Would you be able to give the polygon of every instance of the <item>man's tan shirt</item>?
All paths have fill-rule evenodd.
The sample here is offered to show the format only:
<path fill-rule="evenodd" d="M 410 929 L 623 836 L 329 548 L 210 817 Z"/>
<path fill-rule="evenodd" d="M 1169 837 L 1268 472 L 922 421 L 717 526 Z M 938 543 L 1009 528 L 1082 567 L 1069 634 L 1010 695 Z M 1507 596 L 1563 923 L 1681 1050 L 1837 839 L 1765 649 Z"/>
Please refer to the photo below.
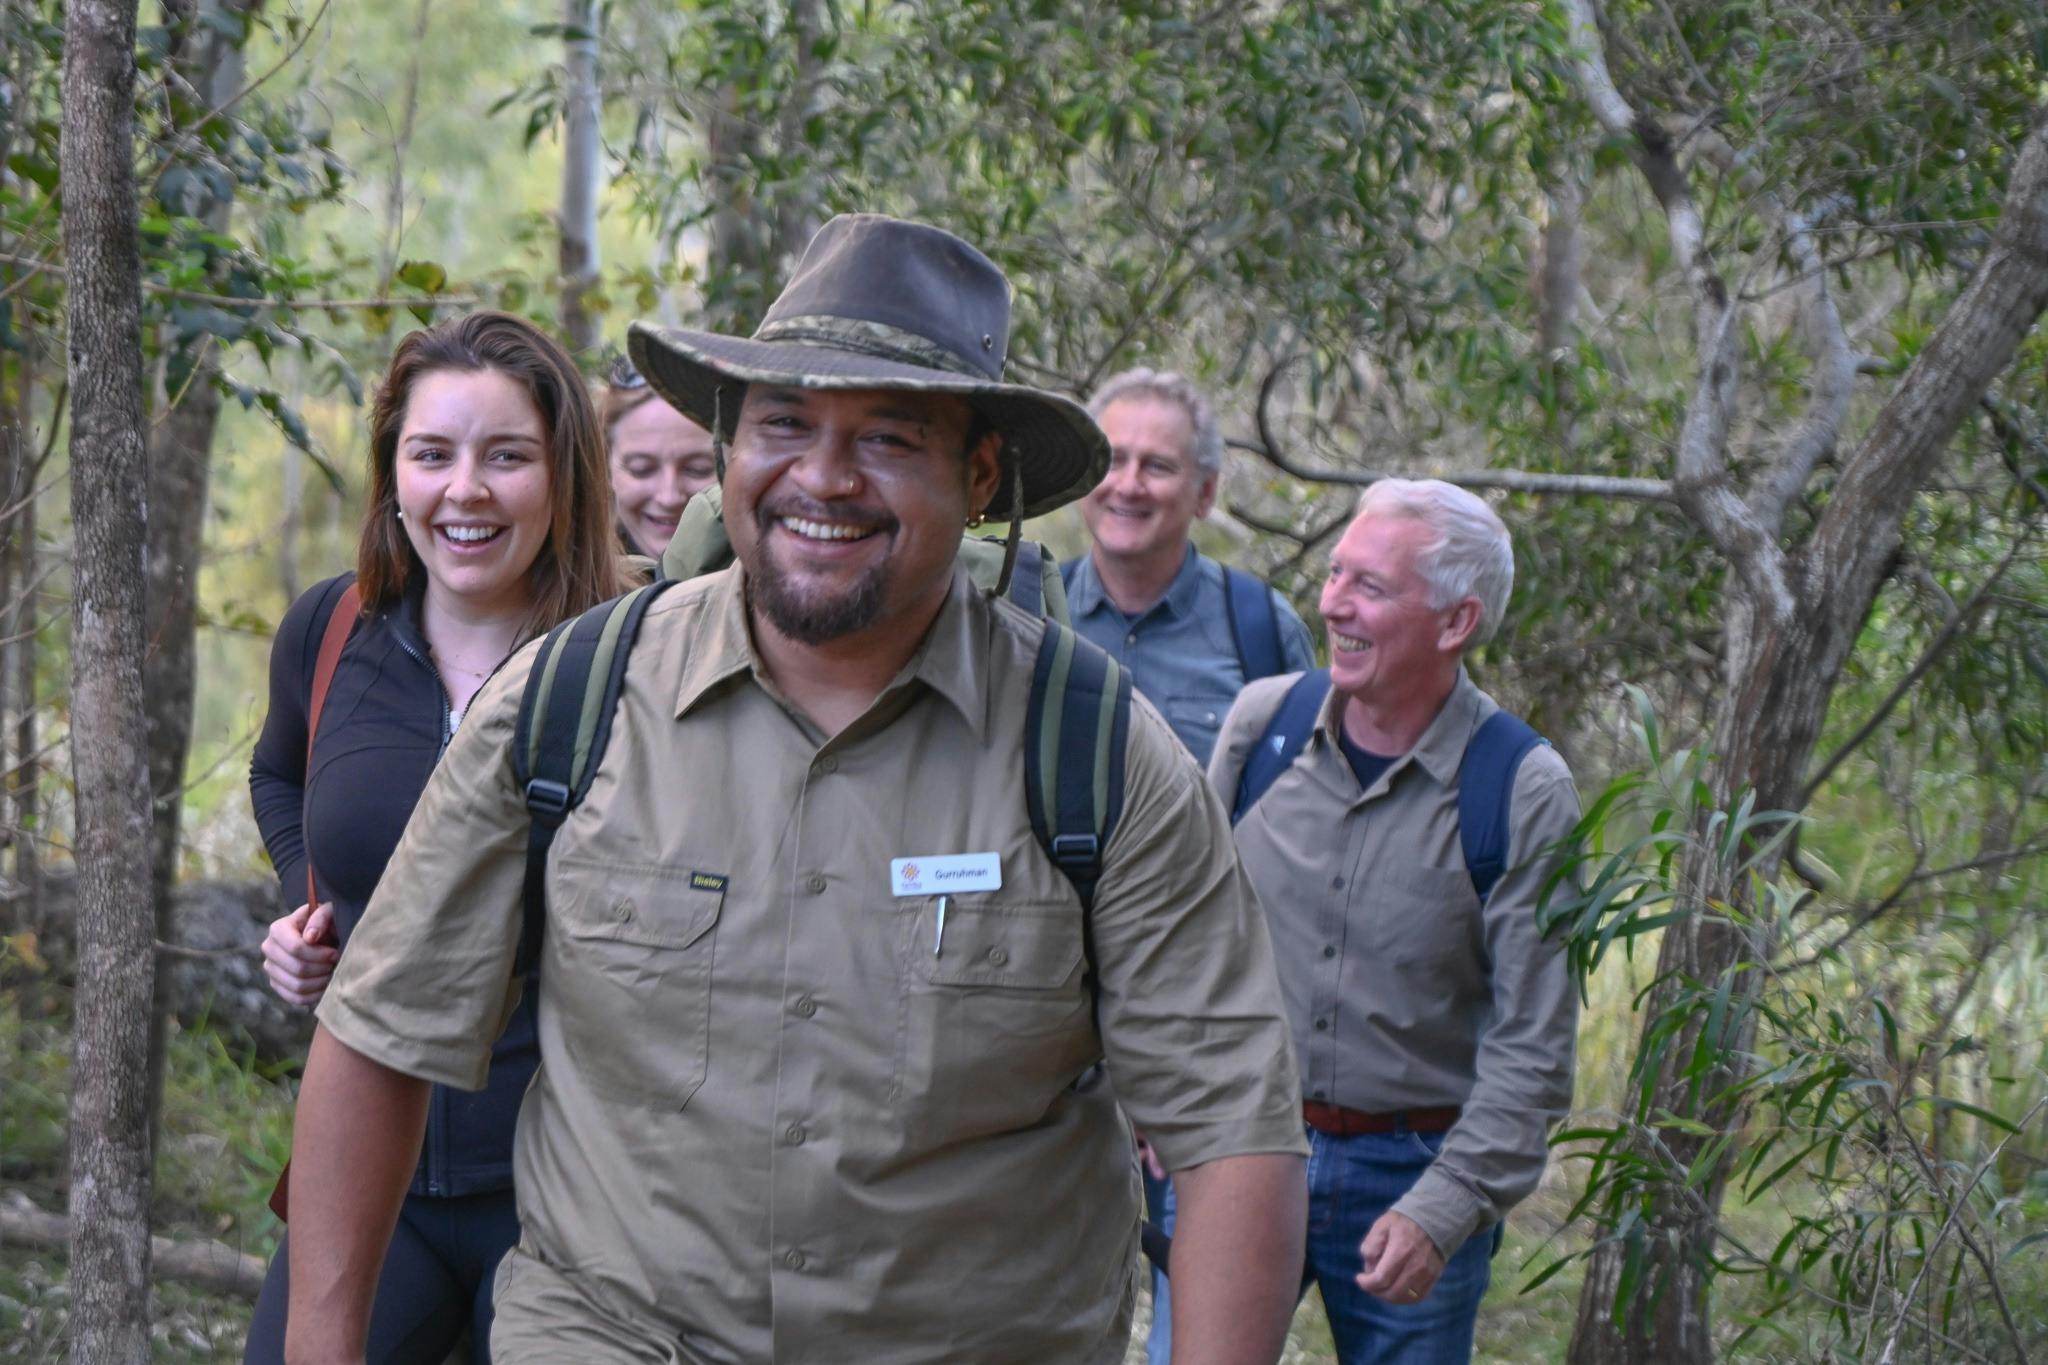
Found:
<path fill-rule="evenodd" d="M 974 590 L 962 571 L 921 650 L 862 718 L 829 740 L 773 693 L 751 644 L 737 568 L 669 590 L 643 622 L 601 771 L 551 851 L 539 1021 L 543 1063 L 520 1117 L 515 1173 L 524 1237 L 501 1279 L 500 1319 L 543 1350 L 553 1312 L 568 1343 L 598 1332 L 629 1358 L 723 1361 L 1119 1361 L 1129 1329 L 1137 1216 L 1129 1138 L 1119 1099 L 1173 1169 L 1239 1153 L 1304 1151 L 1297 1082 L 1264 923 L 1235 855 L 1225 814 L 1156 712 L 1137 700 L 1129 727 L 1126 798 L 1087 929 L 1075 891 L 1033 838 L 1023 793 L 1022 752 L 1031 666 L 1043 624 Z M 512 1002 L 528 819 L 508 753 L 530 649 L 482 692 L 425 794 L 319 1010 L 326 1028 L 353 1049 L 417 1077 L 473 1088 L 484 1079 L 494 1027 Z M 891 858 L 997 852 L 1001 889 L 950 895 L 941 929 L 936 897 L 892 895 Z"/>
<path fill-rule="evenodd" d="M 1506 869 L 1482 907 L 1464 859 L 1457 812 L 1460 766 L 1473 732 L 1498 707 L 1460 671 L 1454 691 L 1413 747 L 1364 791 L 1335 738 L 1344 697 L 1333 690 L 1302 753 L 1235 828 L 1240 854 L 1267 911 L 1307 1099 L 1367 1112 L 1462 1106 L 1433 1164 L 1394 1208 L 1420 1224 L 1447 1259 L 1475 1231 L 1490 1226 L 1536 1187 L 1546 1161 L 1548 1129 L 1571 1105 L 1577 1000 L 1560 941 L 1538 933 L 1536 907 L 1579 815 L 1576 792 L 1564 760 L 1548 745 L 1531 750 L 1517 771 L 1511 795 Z M 1246 689 L 1228 716 L 1210 765 L 1210 783 L 1232 800 L 1247 757 L 1297 675 L 1261 680 Z"/>

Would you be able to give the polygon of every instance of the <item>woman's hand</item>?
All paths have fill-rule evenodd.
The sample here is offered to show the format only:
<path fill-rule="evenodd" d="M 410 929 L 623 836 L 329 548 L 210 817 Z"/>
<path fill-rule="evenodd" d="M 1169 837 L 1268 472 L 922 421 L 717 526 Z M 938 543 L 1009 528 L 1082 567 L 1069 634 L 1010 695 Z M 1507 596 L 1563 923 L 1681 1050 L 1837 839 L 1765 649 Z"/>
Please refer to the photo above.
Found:
<path fill-rule="evenodd" d="M 272 922 L 262 945 L 264 970 L 275 993 L 289 1004 L 308 1008 L 317 1003 L 326 990 L 340 952 L 332 943 L 334 936 L 331 904 L 323 903 L 316 907 L 303 904 L 291 913 Z"/>

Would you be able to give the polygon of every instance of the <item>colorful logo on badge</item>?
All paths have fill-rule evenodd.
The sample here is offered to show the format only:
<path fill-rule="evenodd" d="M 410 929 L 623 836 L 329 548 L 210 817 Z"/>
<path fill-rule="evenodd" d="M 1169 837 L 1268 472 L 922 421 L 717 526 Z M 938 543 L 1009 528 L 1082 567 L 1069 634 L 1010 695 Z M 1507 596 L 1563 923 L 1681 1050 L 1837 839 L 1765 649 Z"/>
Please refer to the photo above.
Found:
<path fill-rule="evenodd" d="M 901 880 L 907 885 L 916 883 L 920 875 L 920 869 L 915 862 L 905 862 L 900 869 Z"/>

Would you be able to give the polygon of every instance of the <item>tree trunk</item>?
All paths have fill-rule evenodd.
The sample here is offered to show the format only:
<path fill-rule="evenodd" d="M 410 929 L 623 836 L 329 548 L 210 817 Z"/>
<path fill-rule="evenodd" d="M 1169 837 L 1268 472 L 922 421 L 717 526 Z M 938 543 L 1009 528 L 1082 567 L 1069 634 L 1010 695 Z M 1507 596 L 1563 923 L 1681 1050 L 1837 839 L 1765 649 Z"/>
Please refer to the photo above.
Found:
<path fill-rule="evenodd" d="M 172 366 L 159 414 L 149 439 L 144 682 L 152 805 L 151 898 L 155 941 L 168 942 L 182 828 L 182 802 L 195 699 L 195 631 L 198 583 L 212 448 L 222 400 L 208 373 L 212 363 L 206 347 L 196 344 L 184 358 L 192 370 L 181 376 Z M 176 30 L 174 63 L 209 110 L 223 103 L 240 87 L 243 71 L 240 46 L 199 20 L 203 13 L 225 13 L 245 19 L 255 0 L 202 0 L 198 5 L 167 6 Z M 163 1081 L 169 960 L 158 960 L 155 994 L 160 1006 L 152 1020 L 147 1078 L 153 1149 Z M 230 204 L 220 200 L 207 209 L 206 222 L 217 232 L 227 228 Z"/>
<path fill-rule="evenodd" d="M 140 327 L 140 260 L 133 170 L 136 0 L 70 0 L 65 9 L 61 225 L 68 280 L 68 357 L 72 403 L 70 495 L 75 537 L 71 725 L 79 895 L 80 980 L 74 1003 L 74 1058 L 70 1120 L 71 1330 L 73 1359 L 107 1365 L 149 1360 L 150 1172 L 146 1072 L 154 961 L 149 887 L 150 817 L 148 748 L 143 706 L 145 458 Z"/>
<path fill-rule="evenodd" d="M 1808 798 L 1806 777 L 1832 695 L 1903 536 L 1903 520 L 1952 438 L 2048 305 L 2048 119 L 2038 118 L 2015 162 L 2000 224 L 1977 272 L 1898 382 L 1840 476 L 1806 546 L 1786 559 L 1787 604 L 1765 599 L 1747 585 L 1768 578 L 1742 562 L 1744 542 L 1728 539 L 1720 547 L 1736 565 L 1727 590 L 1724 698 L 1716 724 L 1714 794 L 1723 804 L 1747 790 L 1757 810 L 1802 811 Z M 1728 1171 L 1726 1153 L 1704 1179 L 1673 1178 L 1642 1230 L 1645 1285 L 1669 1273 L 1653 1310 L 1643 1294 L 1617 1327 L 1612 1315 L 1629 1250 L 1623 1242 L 1603 1242 L 1588 1264 L 1570 1356 L 1572 1365 L 1705 1365 L 1712 1355 L 1706 1290 Z M 1693 918 L 1666 929 L 1638 1056 L 1650 1047 L 1657 1016 L 1685 984 L 1734 984 L 1720 1037 L 1708 1040 L 1732 1059 L 1748 1051 L 1756 1017 L 1744 1006 L 1753 996 L 1754 971 L 1738 964 L 1768 960 L 1773 945 L 1716 919 Z M 1703 1102 L 1721 1087 L 1711 1076 L 1697 1086 L 1679 1074 L 1694 1048 L 1697 1021 L 1665 1053 L 1652 1106 L 1726 1134 L 1741 1126 L 1742 1111 Z M 1747 883 L 1696 863 L 1684 870 L 1692 904 L 1720 901 L 1746 909 Z M 1687 1168 L 1711 1140 L 1663 1128 L 1658 1135 L 1671 1163 Z"/>
<path fill-rule="evenodd" d="M 598 73 L 598 14 L 595 0 L 564 0 L 564 20 L 570 31 L 565 38 L 564 159 L 559 225 L 559 262 L 562 336 L 572 353 L 585 357 L 595 352 L 600 342 L 599 318 L 585 307 L 585 297 L 600 278 L 597 224 L 601 162 Z"/>

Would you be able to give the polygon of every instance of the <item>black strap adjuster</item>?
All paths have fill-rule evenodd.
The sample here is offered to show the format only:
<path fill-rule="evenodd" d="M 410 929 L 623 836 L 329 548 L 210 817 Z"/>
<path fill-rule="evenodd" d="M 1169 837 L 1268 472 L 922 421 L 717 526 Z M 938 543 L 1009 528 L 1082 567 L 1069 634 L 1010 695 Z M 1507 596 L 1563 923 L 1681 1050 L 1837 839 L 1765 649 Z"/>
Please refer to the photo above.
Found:
<path fill-rule="evenodd" d="M 1100 840 L 1094 833 L 1080 834 L 1061 834 L 1052 838 L 1050 851 L 1055 862 L 1064 867 L 1092 865 L 1100 861 Z"/>
<path fill-rule="evenodd" d="M 571 804 L 571 792 L 567 784 L 542 778 L 535 778 L 526 783 L 525 798 L 530 814 L 557 826 L 564 820 Z"/>

